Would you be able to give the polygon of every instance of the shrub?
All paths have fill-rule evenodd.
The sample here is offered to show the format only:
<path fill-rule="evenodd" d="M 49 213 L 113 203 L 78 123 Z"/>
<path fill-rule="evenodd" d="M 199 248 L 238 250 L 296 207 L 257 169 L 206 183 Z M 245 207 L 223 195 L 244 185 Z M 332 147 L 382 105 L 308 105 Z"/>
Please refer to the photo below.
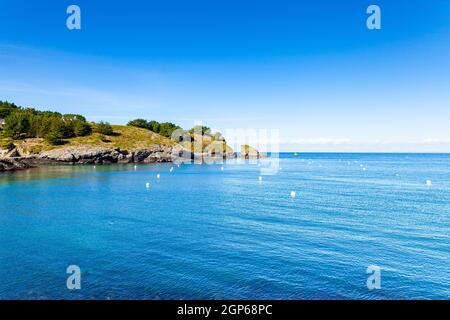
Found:
<path fill-rule="evenodd" d="M 95 132 L 105 135 L 111 135 L 113 134 L 113 130 L 111 125 L 109 123 L 105 122 L 99 122 L 95 127 Z"/>
<path fill-rule="evenodd" d="M 176 130 L 181 128 L 180 127 L 174 124 L 169 122 L 164 122 L 166 123 L 161 123 L 160 126 L 159 134 L 165 137 L 171 137 L 172 133 Z"/>
<path fill-rule="evenodd" d="M 148 129 L 156 133 L 159 133 L 160 131 L 161 124 L 158 122 L 153 120 L 149 122 L 148 123 Z"/>
<path fill-rule="evenodd" d="M 56 132 L 50 132 L 46 134 L 45 137 L 44 137 L 47 142 L 52 145 L 60 145 L 64 143 L 63 139 L 62 138 L 60 133 Z"/>
<path fill-rule="evenodd" d="M 73 128 L 75 136 L 87 136 L 91 134 L 92 132 L 92 128 L 88 123 L 79 121 L 76 121 Z"/>
<path fill-rule="evenodd" d="M 142 119 L 136 119 L 131 121 L 126 125 L 142 128 L 149 129 L 149 124 L 146 120 Z"/>
<path fill-rule="evenodd" d="M 172 134 L 176 129 L 180 129 L 181 127 L 169 122 L 160 123 L 156 121 L 152 120 L 153 121 L 147 121 L 143 119 L 136 119 L 129 122 L 128 125 L 147 129 L 160 134 L 166 137 L 170 137 Z"/>

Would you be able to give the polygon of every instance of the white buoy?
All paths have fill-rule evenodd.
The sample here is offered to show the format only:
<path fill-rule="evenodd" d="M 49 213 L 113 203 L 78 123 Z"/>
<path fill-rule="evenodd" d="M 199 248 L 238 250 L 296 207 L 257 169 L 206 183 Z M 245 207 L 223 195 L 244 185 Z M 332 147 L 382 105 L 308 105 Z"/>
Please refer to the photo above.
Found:
<path fill-rule="evenodd" d="M 96 169 L 96 168 L 95 164 L 93 168 Z"/>
<path fill-rule="evenodd" d="M 222 171 L 224 171 L 224 167 L 222 165 L 221 170 Z"/>
<path fill-rule="evenodd" d="M 160 174 L 157 174 L 156 178 L 157 176 L 157 179 L 160 179 Z"/>
<path fill-rule="evenodd" d="M 361 169 L 364 171 L 366 171 L 366 168 Z"/>
<path fill-rule="evenodd" d="M 432 181 L 431 180 L 427 180 L 426 183 L 427 186 L 430 187 L 432 186 Z"/>
<path fill-rule="evenodd" d="M 290 196 L 292 197 L 290 198 L 295 198 L 296 196 L 296 192 L 295 191 L 291 191 Z"/>
<path fill-rule="evenodd" d="M 137 165 L 134 165 L 134 170 L 137 170 Z"/>
<path fill-rule="evenodd" d="M 262 181 L 263 179 L 262 175 L 261 177 L 260 175 L 258 178 L 259 181 Z"/>
<path fill-rule="evenodd" d="M 147 181 L 146 186 L 147 189 L 150 188 L 150 183 L 148 182 Z"/>
<path fill-rule="evenodd" d="M 177 166 L 179 169 L 180 165 L 180 164 L 178 164 Z"/>
<path fill-rule="evenodd" d="M 174 168 L 172 166 L 170 169 L 170 172 L 173 172 Z"/>

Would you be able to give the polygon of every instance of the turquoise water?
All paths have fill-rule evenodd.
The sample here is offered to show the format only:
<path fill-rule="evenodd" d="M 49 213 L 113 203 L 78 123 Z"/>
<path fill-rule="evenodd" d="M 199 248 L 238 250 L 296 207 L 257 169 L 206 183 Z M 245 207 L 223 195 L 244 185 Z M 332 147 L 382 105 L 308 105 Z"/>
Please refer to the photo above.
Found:
<path fill-rule="evenodd" d="M 388 154 L 302 154 L 297 157 L 282 153 L 279 173 L 258 179 L 261 167 L 256 164 L 225 164 L 223 172 L 220 165 L 182 165 L 169 172 L 171 164 L 143 165 L 105 166 L 51 167 L 0 175 L 0 299 L 356 299 L 450 299 L 450 155 Z M 77 264 L 82 270 L 81 290 L 71 291 L 66 288 L 66 267 Z M 370 264 L 381 267 L 381 290 L 368 290 L 366 269 Z M 297 198 L 291 198 L 290 191 L 297 192 Z M 432 187 L 426 185 L 427 179 L 432 181 Z"/>

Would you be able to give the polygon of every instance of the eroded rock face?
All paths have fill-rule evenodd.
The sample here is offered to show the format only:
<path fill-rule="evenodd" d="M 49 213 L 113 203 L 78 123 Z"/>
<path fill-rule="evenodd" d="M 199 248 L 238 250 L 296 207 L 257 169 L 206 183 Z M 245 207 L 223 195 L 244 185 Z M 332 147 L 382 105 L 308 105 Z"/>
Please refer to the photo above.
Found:
<path fill-rule="evenodd" d="M 29 167 L 43 165 L 72 164 L 100 164 L 123 163 L 150 163 L 171 162 L 178 158 L 183 151 L 187 151 L 181 146 L 153 145 L 146 148 L 131 150 L 111 149 L 100 147 L 85 146 L 71 147 L 64 147 L 38 153 L 30 154 L 22 154 L 20 150 L 16 149 L 10 151 L 5 157 L 1 158 L 0 171 L 24 169 Z M 191 156 L 191 160 L 202 160 L 211 156 L 207 154 L 196 154 Z"/>
<path fill-rule="evenodd" d="M 61 162 L 78 163 L 82 164 L 87 163 L 113 163 L 117 162 L 121 159 L 126 156 L 117 150 L 94 147 L 68 147 L 66 148 L 56 149 L 48 151 L 43 152 L 37 155 L 36 158 L 46 160 Z"/>
<path fill-rule="evenodd" d="M 159 162 L 167 162 L 171 161 L 171 157 L 172 147 L 159 145 L 155 145 L 148 148 L 130 151 L 126 150 L 101 148 L 102 147 L 70 147 L 57 149 L 46 151 L 36 155 L 32 155 L 28 157 L 38 161 L 49 163 L 54 162 L 60 163 L 85 164 L 95 163 L 96 164 L 119 163 L 148 162 L 148 163 Z"/>
<path fill-rule="evenodd" d="M 24 169 L 30 168 L 30 165 L 20 160 L 11 158 L 9 159 L 3 158 L 1 159 L 0 160 L 0 172 L 9 171 L 23 170 Z"/>

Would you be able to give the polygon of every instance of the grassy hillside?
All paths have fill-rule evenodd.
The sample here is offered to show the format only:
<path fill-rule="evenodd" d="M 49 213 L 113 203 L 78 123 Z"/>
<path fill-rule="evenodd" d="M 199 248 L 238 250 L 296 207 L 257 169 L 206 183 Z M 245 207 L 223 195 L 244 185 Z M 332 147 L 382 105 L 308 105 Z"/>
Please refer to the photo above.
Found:
<path fill-rule="evenodd" d="M 18 148 L 26 153 L 37 153 L 43 151 L 60 148 L 68 147 L 85 146 L 100 147 L 114 149 L 119 148 L 123 150 L 131 150 L 148 147 L 155 144 L 169 145 L 173 145 L 173 143 L 170 139 L 160 136 L 160 135 L 145 129 L 127 126 L 113 125 L 114 134 L 106 136 L 98 133 L 94 133 L 88 136 L 65 139 L 65 144 L 56 146 L 49 144 L 46 140 L 39 138 L 32 138 L 21 140 L 3 139 L 0 144 L 4 146 L 10 143 L 14 143 Z"/>

